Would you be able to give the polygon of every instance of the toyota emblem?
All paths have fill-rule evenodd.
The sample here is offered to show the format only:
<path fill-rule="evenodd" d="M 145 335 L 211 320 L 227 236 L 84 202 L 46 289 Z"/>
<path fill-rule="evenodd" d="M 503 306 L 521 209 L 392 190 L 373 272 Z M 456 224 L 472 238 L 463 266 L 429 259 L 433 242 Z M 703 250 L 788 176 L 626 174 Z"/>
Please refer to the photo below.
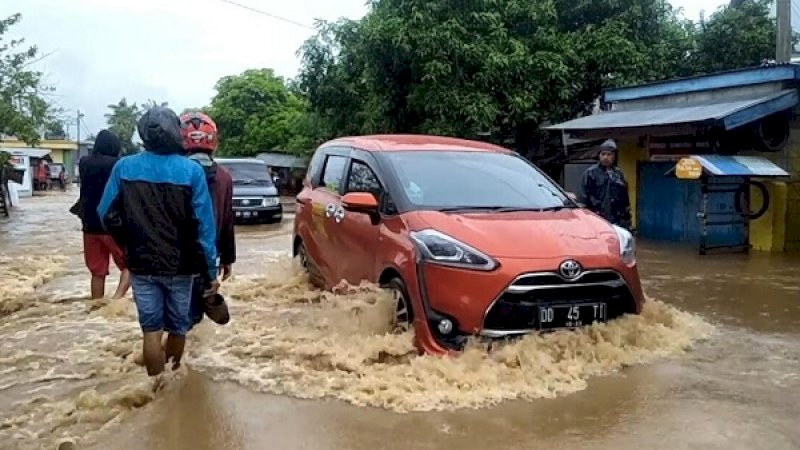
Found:
<path fill-rule="evenodd" d="M 250 203 L 250 201 L 248 200 L 243 200 L 242 203 L 244 205 L 249 205 Z"/>
<path fill-rule="evenodd" d="M 566 279 L 570 280 L 574 280 L 580 276 L 582 272 L 582 267 L 577 261 L 569 259 L 561 263 L 559 267 L 559 271 L 560 275 Z"/>

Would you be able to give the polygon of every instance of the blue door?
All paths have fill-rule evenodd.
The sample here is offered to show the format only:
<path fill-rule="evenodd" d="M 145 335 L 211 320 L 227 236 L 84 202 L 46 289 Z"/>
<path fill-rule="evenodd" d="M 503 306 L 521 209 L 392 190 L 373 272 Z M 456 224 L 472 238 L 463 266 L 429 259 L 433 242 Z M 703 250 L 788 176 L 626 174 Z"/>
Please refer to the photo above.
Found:
<path fill-rule="evenodd" d="M 700 181 L 679 180 L 673 175 L 664 175 L 674 167 L 675 162 L 643 162 L 639 164 L 638 221 L 639 235 L 647 239 L 676 242 L 684 242 L 700 245 L 701 240 L 702 220 L 698 215 L 703 209 L 703 187 Z M 714 223 L 742 221 L 735 213 L 735 195 L 733 191 L 742 180 L 738 179 L 712 179 L 708 182 L 707 204 L 708 222 Z M 727 225 L 714 224 L 706 227 L 706 245 L 710 247 L 740 245 L 746 241 L 747 230 L 743 223 Z"/>

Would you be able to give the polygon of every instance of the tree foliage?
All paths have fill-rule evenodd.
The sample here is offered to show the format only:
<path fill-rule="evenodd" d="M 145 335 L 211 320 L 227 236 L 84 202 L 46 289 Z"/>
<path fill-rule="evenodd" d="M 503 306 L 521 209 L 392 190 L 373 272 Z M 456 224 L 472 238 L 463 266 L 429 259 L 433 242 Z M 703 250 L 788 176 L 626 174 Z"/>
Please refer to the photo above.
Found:
<path fill-rule="evenodd" d="M 734 10 L 725 8 L 698 24 L 685 20 L 664 0 L 384 0 L 372 0 L 368 14 L 360 21 L 344 20 L 318 24 L 318 32 L 301 47 L 302 69 L 296 86 L 307 99 L 322 136 L 384 132 L 430 133 L 515 142 L 519 149 L 529 148 L 540 125 L 588 113 L 604 88 L 632 84 L 756 64 L 774 54 L 774 27 L 761 0 L 746 0 Z M 720 52 L 719 48 L 734 49 L 730 52 Z"/>
<path fill-rule="evenodd" d="M 116 135 L 120 140 L 125 154 L 132 154 L 138 152 L 138 148 L 133 142 L 133 137 L 136 130 L 138 120 L 146 109 L 142 109 L 135 103 L 129 104 L 126 98 L 122 98 L 117 104 L 111 104 L 107 106 L 112 111 L 105 115 L 110 132 Z"/>
<path fill-rule="evenodd" d="M 39 142 L 42 130 L 51 116 L 50 108 L 44 96 L 53 90 L 42 83 L 42 73 L 30 69 L 30 65 L 36 62 L 39 54 L 38 49 L 34 46 L 24 49 L 19 49 L 24 43 L 24 39 L 8 39 L 7 33 L 11 27 L 21 20 L 21 14 L 15 14 L 4 19 L 0 19 L 0 133 L 14 136 L 30 144 L 34 145 Z"/>
<path fill-rule="evenodd" d="M 299 153 L 310 150 L 313 145 L 313 119 L 307 115 L 307 102 L 290 90 L 285 80 L 277 75 L 270 69 L 254 69 L 246 71 L 239 75 L 225 77 L 219 80 L 216 86 L 217 93 L 213 98 L 208 111 L 218 127 L 220 136 L 219 150 L 220 154 L 252 156 L 265 151 L 292 152 Z"/>
<path fill-rule="evenodd" d="M 757 65 L 768 59 L 774 59 L 776 48 L 776 28 L 769 16 L 771 0 L 747 0 L 738 3 L 735 7 L 723 8 L 711 15 L 708 20 L 701 18 L 697 38 L 697 49 L 691 58 L 694 71 L 698 73 L 705 73 L 733 69 L 741 67 Z"/>

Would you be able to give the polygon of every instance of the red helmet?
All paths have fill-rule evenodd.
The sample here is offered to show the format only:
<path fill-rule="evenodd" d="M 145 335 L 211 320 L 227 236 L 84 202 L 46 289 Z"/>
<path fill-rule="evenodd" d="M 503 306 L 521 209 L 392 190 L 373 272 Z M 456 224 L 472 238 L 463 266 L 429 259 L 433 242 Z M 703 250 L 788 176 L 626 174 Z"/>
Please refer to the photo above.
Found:
<path fill-rule="evenodd" d="M 192 152 L 201 152 L 212 153 L 217 149 L 218 139 L 217 126 L 211 118 L 202 113 L 188 113 L 180 116 L 181 126 L 181 134 L 185 150 Z"/>

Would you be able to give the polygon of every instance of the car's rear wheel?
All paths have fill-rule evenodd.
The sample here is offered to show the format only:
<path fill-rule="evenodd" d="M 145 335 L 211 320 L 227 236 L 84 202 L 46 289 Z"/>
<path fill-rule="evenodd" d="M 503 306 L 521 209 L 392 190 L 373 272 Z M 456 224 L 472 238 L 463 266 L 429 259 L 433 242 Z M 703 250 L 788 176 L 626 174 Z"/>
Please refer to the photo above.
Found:
<path fill-rule="evenodd" d="M 383 287 L 391 292 L 395 305 L 395 313 L 393 325 L 394 331 L 399 332 L 404 332 L 413 328 L 413 310 L 411 305 L 411 301 L 404 282 L 399 278 L 394 278 L 387 282 Z"/>

